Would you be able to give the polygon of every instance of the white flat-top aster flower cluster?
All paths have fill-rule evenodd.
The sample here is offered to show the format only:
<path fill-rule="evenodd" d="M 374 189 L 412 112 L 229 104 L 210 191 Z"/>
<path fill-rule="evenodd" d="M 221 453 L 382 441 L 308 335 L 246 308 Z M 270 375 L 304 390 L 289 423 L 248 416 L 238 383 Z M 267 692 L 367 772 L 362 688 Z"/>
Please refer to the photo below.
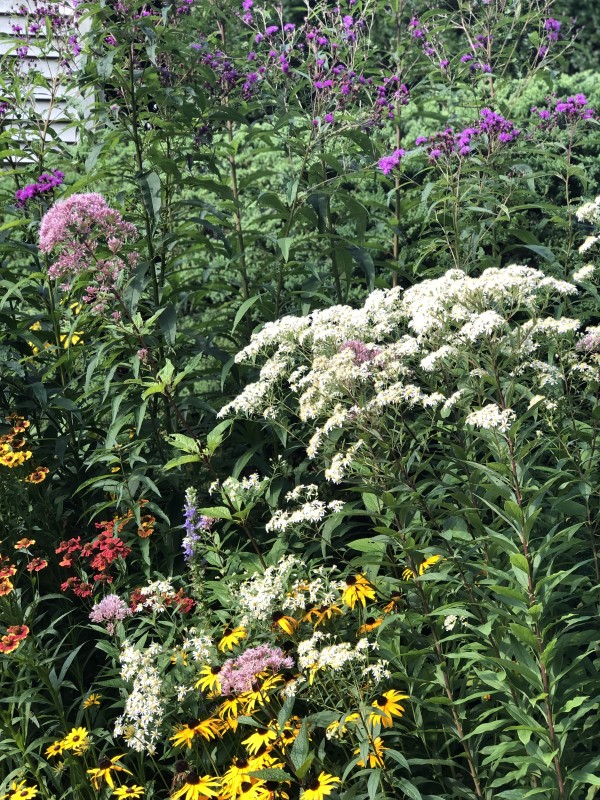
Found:
<path fill-rule="evenodd" d="M 325 478 L 337 484 L 352 474 L 382 416 L 394 420 L 405 414 L 444 415 L 474 431 L 485 429 L 506 433 L 517 414 L 494 394 L 500 379 L 518 375 L 538 391 L 542 383 L 555 384 L 563 379 L 551 363 L 558 345 L 572 349 L 580 321 L 565 316 L 555 317 L 553 310 L 579 291 L 575 285 L 522 265 L 486 269 L 479 277 L 471 277 L 455 269 L 436 279 L 422 281 L 404 291 L 399 288 L 374 291 L 359 310 L 339 305 L 301 317 L 289 317 L 270 323 L 252 337 L 250 344 L 236 356 L 236 361 L 262 361 L 259 379 L 221 410 L 220 417 L 232 412 L 284 421 L 286 426 L 306 422 L 306 453 L 311 460 L 323 454 L 326 460 Z M 293 526 L 319 523 L 338 508 L 312 495 L 294 510 L 276 510 L 266 529 L 282 532 Z M 539 365 L 548 361 L 544 382 Z M 497 373 L 498 363 L 507 364 L 503 375 Z"/>
<path fill-rule="evenodd" d="M 160 651 L 159 645 L 153 644 L 144 650 L 139 650 L 125 641 L 120 656 L 122 680 L 133 684 L 125 703 L 124 713 L 115 722 L 114 735 L 123 737 L 130 748 L 138 752 L 154 753 L 160 733 L 160 727 L 164 714 L 163 702 L 161 698 L 161 679 L 156 664 L 156 659 Z"/>

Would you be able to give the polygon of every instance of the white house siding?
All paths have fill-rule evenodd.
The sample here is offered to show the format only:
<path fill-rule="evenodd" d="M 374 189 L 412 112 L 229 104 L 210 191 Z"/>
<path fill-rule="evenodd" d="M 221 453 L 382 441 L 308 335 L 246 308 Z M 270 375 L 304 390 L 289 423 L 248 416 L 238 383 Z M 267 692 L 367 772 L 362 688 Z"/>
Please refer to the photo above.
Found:
<path fill-rule="evenodd" d="M 23 114 L 21 119 L 17 119 L 9 112 L 5 121 L 18 126 L 17 136 L 22 142 L 42 135 L 47 144 L 56 139 L 65 145 L 75 144 L 77 140 L 77 129 L 69 115 L 69 109 L 84 111 L 86 104 L 82 96 L 67 93 L 62 80 L 65 76 L 65 68 L 58 54 L 44 53 L 34 46 L 30 46 L 27 58 L 23 60 L 24 82 L 27 71 L 40 73 L 55 88 L 35 87 L 31 93 L 28 103 L 33 112 L 29 115 Z M 10 12 L 14 7 L 21 4 L 22 0 L 0 0 L 0 69 L 4 59 L 18 59 L 15 50 L 20 38 L 12 29 L 12 24 L 23 25 L 23 18 Z M 5 78 L 9 71 L 2 70 Z M 52 102 L 53 92 L 56 99 Z M 62 7 L 68 10 L 69 6 Z"/>

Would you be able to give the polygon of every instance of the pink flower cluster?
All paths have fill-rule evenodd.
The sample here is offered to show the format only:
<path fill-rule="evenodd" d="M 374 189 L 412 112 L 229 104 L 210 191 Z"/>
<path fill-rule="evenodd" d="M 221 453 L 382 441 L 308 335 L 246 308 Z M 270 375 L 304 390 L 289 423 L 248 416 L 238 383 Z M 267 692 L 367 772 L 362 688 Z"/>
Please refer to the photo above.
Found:
<path fill-rule="evenodd" d="M 138 233 L 134 225 L 125 221 L 117 210 L 110 208 L 102 195 L 96 193 L 74 194 L 54 204 L 42 218 L 39 234 L 39 248 L 44 254 L 58 249 L 58 259 L 48 270 L 49 277 L 62 280 L 61 290 L 70 290 L 71 280 L 84 273 L 93 273 L 93 282 L 87 286 L 83 301 L 87 303 L 93 303 L 92 312 L 98 315 L 105 310 L 108 299 L 115 295 L 120 278 L 134 268 L 139 257 L 137 252 L 128 252 L 123 259 L 119 254 L 127 242 L 137 239 Z"/>
<path fill-rule="evenodd" d="M 115 623 L 122 620 L 133 613 L 128 605 L 115 594 L 109 594 L 102 600 L 93 606 L 92 610 L 89 615 L 90 621 L 98 623 L 105 623 L 108 633 L 114 633 Z"/>
<path fill-rule="evenodd" d="M 244 652 L 236 659 L 228 659 L 223 665 L 220 671 L 219 676 L 223 695 L 238 694 L 252 690 L 253 685 L 258 675 L 271 672 L 273 674 L 282 669 L 291 669 L 293 665 L 293 659 L 285 654 L 280 648 L 267 645 L 259 645 Z"/>
<path fill-rule="evenodd" d="M 340 346 L 340 352 L 347 350 L 352 350 L 354 357 L 354 361 L 356 365 L 360 365 L 374 361 L 381 352 L 381 349 L 376 346 L 367 344 L 359 340 L 348 340 Z"/>

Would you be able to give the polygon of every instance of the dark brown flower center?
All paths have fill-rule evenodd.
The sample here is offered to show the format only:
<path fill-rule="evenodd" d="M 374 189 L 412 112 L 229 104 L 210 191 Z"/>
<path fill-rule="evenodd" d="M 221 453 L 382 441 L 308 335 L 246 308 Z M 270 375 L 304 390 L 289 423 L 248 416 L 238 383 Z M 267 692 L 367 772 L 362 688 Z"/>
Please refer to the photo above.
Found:
<path fill-rule="evenodd" d="M 99 762 L 99 768 L 103 770 L 107 770 L 111 768 L 112 764 L 111 760 L 107 758 Z"/>
<path fill-rule="evenodd" d="M 272 617 L 273 622 L 277 622 L 282 619 L 285 615 L 282 611 L 277 611 L 273 612 Z"/>
<path fill-rule="evenodd" d="M 191 771 L 188 775 L 186 779 L 186 783 L 189 785 L 198 785 L 200 782 L 200 778 L 197 772 L 195 771 Z"/>
<path fill-rule="evenodd" d="M 219 674 L 221 669 L 219 666 L 216 666 L 211 668 L 211 674 L 213 675 L 217 675 Z"/>
<path fill-rule="evenodd" d="M 381 695 L 377 697 L 376 697 L 373 703 L 379 706 L 385 706 L 387 702 L 387 698 L 385 696 Z"/>
<path fill-rule="evenodd" d="M 320 783 L 318 778 L 316 778 L 311 781 L 310 781 L 308 785 L 308 789 L 312 791 L 316 791 L 320 787 Z"/>
<path fill-rule="evenodd" d="M 244 758 L 236 758 L 234 761 L 235 766 L 239 769 L 243 769 L 247 767 L 248 765 L 248 760 Z"/>
<path fill-rule="evenodd" d="M 365 623 L 368 625 L 373 625 L 376 621 L 377 620 L 373 617 L 370 616 L 366 618 Z"/>
<path fill-rule="evenodd" d="M 199 724 L 199 720 L 196 718 L 192 718 L 187 722 L 187 726 L 190 730 L 194 728 Z"/>
<path fill-rule="evenodd" d="M 357 580 L 356 576 L 348 576 L 346 579 L 346 583 L 348 586 L 352 586 L 356 584 Z"/>

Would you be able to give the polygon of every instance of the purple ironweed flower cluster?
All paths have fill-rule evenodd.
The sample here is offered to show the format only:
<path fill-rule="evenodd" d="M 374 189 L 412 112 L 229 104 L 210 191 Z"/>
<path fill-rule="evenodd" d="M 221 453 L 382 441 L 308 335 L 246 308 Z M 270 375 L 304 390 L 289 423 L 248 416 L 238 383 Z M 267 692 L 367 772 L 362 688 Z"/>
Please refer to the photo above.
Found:
<path fill-rule="evenodd" d="M 381 352 L 380 348 L 376 346 L 367 344 L 359 340 L 349 340 L 340 345 L 340 352 L 347 350 L 351 350 L 353 353 L 355 365 L 359 365 L 373 362 Z"/>
<path fill-rule="evenodd" d="M 589 106 L 586 96 L 582 92 L 562 100 L 550 97 L 546 98 L 547 103 L 552 107 L 544 108 L 532 107 L 531 113 L 538 116 L 541 121 L 540 127 L 544 129 L 549 129 L 556 126 L 565 126 L 580 122 L 597 118 L 596 110 Z"/>
<path fill-rule="evenodd" d="M 514 123 L 488 108 L 485 108 L 480 112 L 481 120 L 476 130 L 476 135 L 486 134 L 490 138 L 495 138 L 500 142 L 505 144 L 515 141 L 520 134 L 520 130 L 514 127 Z"/>
<path fill-rule="evenodd" d="M 408 26 L 411 37 L 418 43 L 423 53 L 445 74 L 450 62 L 449 58 L 445 57 L 440 43 L 435 41 L 429 34 L 427 27 L 421 23 L 418 17 L 413 17 Z M 469 65 L 469 72 L 473 74 L 479 71 L 483 73 L 492 73 L 491 65 L 478 58 L 476 53 L 467 52 L 460 57 L 460 63 Z M 475 51 L 487 48 L 492 39 L 488 34 L 478 34 L 469 38 L 471 49 Z"/>
<path fill-rule="evenodd" d="M 558 41 L 562 25 L 559 21 L 553 18 L 547 18 L 544 23 L 544 43 L 540 44 L 537 51 L 537 58 L 541 61 L 548 53 L 552 44 Z"/>
<path fill-rule="evenodd" d="M 222 695 L 235 695 L 251 691 L 258 676 L 267 676 L 269 672 L 273 674 L 282 669 L 291 669 L 294 664 L 293 659 L 278 647 L 272 647 L 268 645 L 260 645 L 247 650 L 236 659 L 229 659 L 225 661 L 219 673 Z"/>
<path fill-rule="evenodd" d="M 195 544 L 201 540 L 200 532 L 210 530 L 214 520 L 205 516 L 200 514 L 197 507 L 197 496 L 194 489 L 188 488 L 185 494 L 184 517 L 184 529 L 186 534 L 182 541 L 182 546 L 185 561 L 188 562 L 195 556 Z"/>
<path fill-rule="evenodd" d="M 415 141 L 416 146 L 427 145 L 427 150 L 430 160 L 435 161 L 443 156 L 448 157 L 454 154 L 461 156 L 466 156 L 472 153 L 478 138 L 486 137 L 489 151 L 494 149 L 494 143 L 505 144 L 515 141 L 522 132 L 514 126 L 514 123 L 488 108 L 484 108 L 480 113 L 481 120 L 477 126 L 470 126 L 455 134 L 451 127 L 428 136 L 419 136 Z"/>
<path fill-rule="evenodd" d="M 211 51 L 205 38 L 201 37 L 200 41 L 190 46 L 199 53 L 199 63 L 211 68 L 215 75 L 216 80 L 206 80 L 205 89 L 213 95 L 219 95 L 228 96 L 247 76 L 236 67 L 233 62 L 225 53 L 220 50 Z M 249 89 L 257 81 L 250 79 L 242 92 L 246 100 L 249 96 Z"/>
<path fill-rule="evenodd" d="M 545 20 L 544 27 L 548 41 L 553 42 L 558 41 L 561 28 L 561 22 L 553 18 L 549 18 Z"/>
<path fill-rule="evenodd" d="M 63 58 L 63 63 L 67 62 L 71 57 L 75 57 L 81 53 L 81 47 L 77 33 L 77 25 L 81 12 L 59 3 L 41 3 L 37 0 L 29 0 L 17 7 L 14 13 L 23 19 L 23 24 L 12 24 L 13 33 L 24 39 L 23 45 L 17 49 L 17 55 L 24 59 L 28 54 L 30 45 L 39 43 L 39 36 L 44 35 L 50 38 L 53 45 Z"/>
<path fill-rule="evenodd" d="M 0 119 L 8 113 L 10 107 L 8 103 L 4 102 L 0 102 Z"/>
<path fill-rule="evenodd" d="M 254 20 L 252 10 L 254 4 L 253 0 L 243 0 L 242 6 L 244 13 L 242 17 L 243 22 L 248 25 L 252 25 Z"/>
<path fill-rule="evenodd" d="M 401 159 L 405 154 L 405 150 L 400 148 L 393 151 L 391 155 L 382 157 L 378 162 L 378 167 L 384 175 L 389 175 L 400 163 Z M 347 343 L 349 347 L 351 343 Z"/>
<path fill-rule="evenodd" d="M 471 74 L 480 71 L 484 73 L 491 73 L 492 69 L 489 64 L 475 59 L 473 55 L 469 53 L 463 54 L 460 59 L 460 62 L 464 64 L 469 64 L 469 70 Z"/>
<path fill-rule="evenodd" d="M 16 191 L 15 196 L 16 203 L 21 207 L 25 206 L 29 200 L 43 196 L 49 192 L 52 192 L 55 188 L 63 183 L 65 175 L 61 170 L 53 170 L 52 173 L 42 173 L 38 178 L 36 182 L 28 185 Z"/>
<path fill-rule="evenodd" d="M 58 258 L 48 271 L 49 277 L 62 280 L 61 289 L 68 290 L 72 279 L 81 274 L 92 272 L 94 283 L 87 286 L 83 301 L 87 303 L 93 303 L 92 313 L 99 314 L 105 310 L 109 298 L 115 295 L 119 278 L 135 267 L 140 255 L 136 252 L 127 253 L 124 260 L 119 254 L 127 242 L 137 239 L 138 233 L 134 225 L 125 221 L 119 212 L 109 207 L 102 195 L 95 193 L 73 195 L 54 204 L 42 219 L 39 232 L 40 251 L 47 253 L 58 249 Z M 108 251 L 108 257 L 102 256 L 102 251 Z M 118 311 L 113 316 L 118 319 Z"/>
<path fill-rule="evenodd" d="M 106 625 L 107 632 L 113 635 L 115 628 L 115 623 L 124 619 L 132 614 L 131 608 L 115 594 L 110 594 L 94 605 L 89 615 L 90 621 Z"/>
<path fill-rule="evenodd" d="M 383 117 L 394 118 L 397 107 L 409 103 L 408 90 L 397 75 L 383 78 L 381 85 L 377 85 L 373 77 L 366 77 L 352 68 L 353 54 L 358 48 L 359 32 L 367 27 L 361 16 L 345 12 L 337 5 L 329 12 L 323 25 L 308 20 L 298 27 L 292 23 L 264 24 L 254 33 L 252 49 L 248 55 L 248 62 L 253 64 L 248 72 L 241 71 L 232 82 L 241 88 L 242 99 L 250 99 L 265 78 L 294 77 L 296 63 L 302 63 L 302 74 L 309 74 L 313 90 L 311 99 L 314 113 L 313 126 L 318 127 L 321 122 L 331 124 L 336 121 L 337 113 L 352 103 L 360 104 L 361 108 L 368 109 L 366 125 L 381 124 Z M 250 26 L 254 25 L 253 0 L 243 0 L 241 19 Z M 373 102 L 369 96 L 374 87 L 377 96 Z"/>
<path fill-rule="evenodd" d="M 427 37 L 428 29 L 422 25 L 418 17 L 413 17 L 410 21 L 408 27 L 412 38 L 418 41 L 425 55 L 430 57 L 435 55 L 435 48 Z"/>

